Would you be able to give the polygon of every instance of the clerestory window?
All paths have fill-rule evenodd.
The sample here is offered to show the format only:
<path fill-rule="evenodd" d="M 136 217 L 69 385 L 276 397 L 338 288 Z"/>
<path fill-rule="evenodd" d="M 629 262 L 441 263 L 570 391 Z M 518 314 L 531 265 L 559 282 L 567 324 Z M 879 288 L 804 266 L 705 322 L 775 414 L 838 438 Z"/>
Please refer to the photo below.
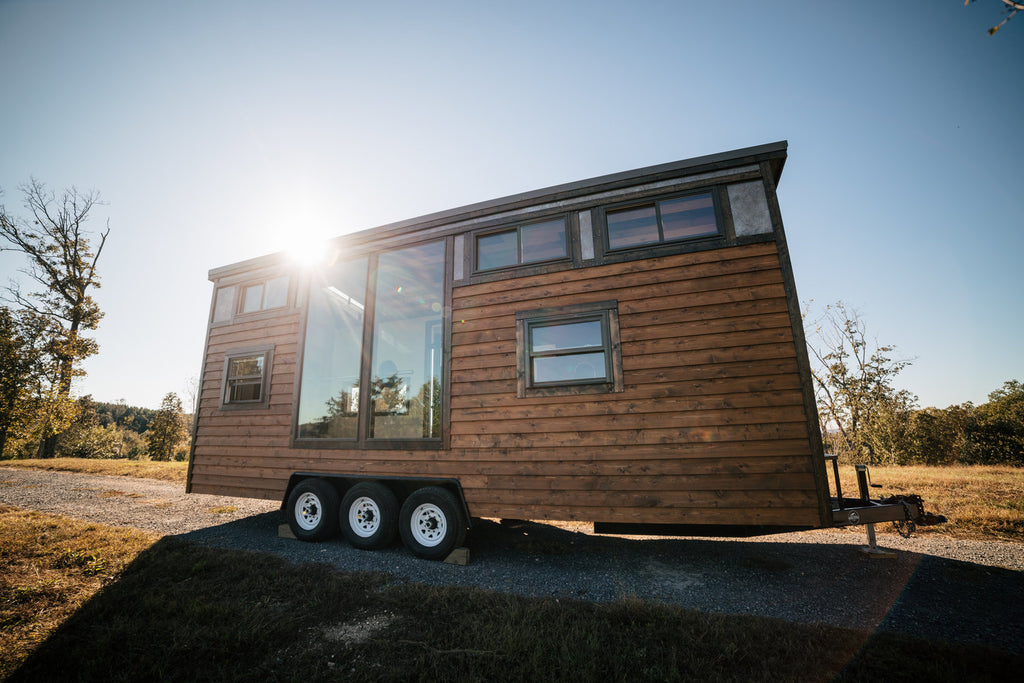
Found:
<path fill-rule="evenodd" d="M 609 250 L 623 249 L 676 241 L 693 239 L 718 235 L 720 231 L 712 191 L 686 196 L 634 204 L 607 210 L 605 216 L 607 231 L 607 246 Z"/>

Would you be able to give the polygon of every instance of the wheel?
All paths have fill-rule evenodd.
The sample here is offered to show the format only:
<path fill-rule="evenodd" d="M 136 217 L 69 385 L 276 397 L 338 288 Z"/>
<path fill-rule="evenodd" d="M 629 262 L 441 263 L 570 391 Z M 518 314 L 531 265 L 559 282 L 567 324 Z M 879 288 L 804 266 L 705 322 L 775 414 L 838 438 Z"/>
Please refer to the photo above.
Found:
<path fill-rule="evenodd" d="M 399 527 L 402 540 L 412 553 L 424 559 L 443 559 L 454 549 L 462 544 L 465 537 L 467 524 L 456 496 L 445 488 L 433 486 L 416 490 L 407 498 L 402 506 L 399 521 Z"/>
<path fill-rule="evenodd" d="M 322 479 L 304 479 L 296 485 L 289 496 L 286 506 L 287 521 L 292 532 L 298 539 L 305 541 L 322 541 L 336 534 L 338 527 L 338 494 L 330 483 Z"/>
<path fill-rule="evenodd" d="M 396 497 L 389 488 L 379 482 L 362 482 L 351 487 L 342 499 L 340 511 L 340 521 L 342 533 L 351 545 L 360 549 L 374 549 L 386 547 L 393 541 L 398 529 L 398 519 L 399 505 Z"/>

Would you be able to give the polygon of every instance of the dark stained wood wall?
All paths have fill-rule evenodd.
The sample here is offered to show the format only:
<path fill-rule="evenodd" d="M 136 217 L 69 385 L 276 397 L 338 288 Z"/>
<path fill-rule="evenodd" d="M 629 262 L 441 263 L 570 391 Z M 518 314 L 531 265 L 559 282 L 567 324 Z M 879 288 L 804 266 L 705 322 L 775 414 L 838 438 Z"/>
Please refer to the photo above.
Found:
<path fill-rule="evenodd" d="M 808 425 L 778 248 L 771 242 L 572 270 L 454 288 L 451 369 L 451 449 L 438 451 L 318 450 L 289 448 L 299 317 L 295 311 L 276 319 L 211 330 L 191 490 L 280 499 L 292 471 L 379 475 L 458 477 L 473 516 L 650 523 L 821 525 Z M 625 391 L 620 393 L 516 398 L 515 311 L 607 300 L 618 300 Z M 218 411 L 225 350 L 275 343 L 269 410 Z"/>

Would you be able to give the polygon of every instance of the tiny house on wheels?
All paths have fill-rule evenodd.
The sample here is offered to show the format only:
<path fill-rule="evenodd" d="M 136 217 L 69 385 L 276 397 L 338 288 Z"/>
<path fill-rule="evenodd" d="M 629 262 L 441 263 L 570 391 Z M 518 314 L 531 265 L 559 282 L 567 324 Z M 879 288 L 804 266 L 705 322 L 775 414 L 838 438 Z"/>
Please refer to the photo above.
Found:
<path fill-rule="evenodd" d="M 417 556 L 441 559 L 461 543 L 472 517 L 592 521 L 597 531 L 730 533 L 738 528 L 806 529 L 850 521 L 831 500 L 798 302 L 776 191 L 788 147 L 781 142 L 579 181 L 463 207 L 339 237 L 328 245 L 322 264 L 305 270 L 280 253 L 210 270 L 214 287 L 187 491 L 279 500 L 297 538 L 318 541 L 339 531 L 358 548 L 377 548 L 399 536 Z"/>

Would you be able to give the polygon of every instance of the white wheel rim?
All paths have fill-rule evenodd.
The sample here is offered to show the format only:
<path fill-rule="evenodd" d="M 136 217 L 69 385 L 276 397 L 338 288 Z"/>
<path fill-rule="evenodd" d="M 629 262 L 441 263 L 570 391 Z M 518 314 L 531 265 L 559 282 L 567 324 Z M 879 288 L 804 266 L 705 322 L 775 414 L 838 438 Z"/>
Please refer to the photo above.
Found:
<path fill-rule="evenodd" d="M 379 505 L 372 498 L 366 497 L 360 497 L 353 502 L 349 509 L 348 519 L 351 530 L 359 537 L 366 538 L 373 536 L 381 526 L 381 517 Z"/>
<path fill-rule="evenodd" d="M 434 547 L 443 542 L 447 534 L 447 522 L 445 514 L 438 506 L 428 503 L 420 505 L 413 510 L 411 517 L 410 524 L 412 535 L 419 544 L 426 547 Z"/>
<path fill-rule="evenodd" d="M 297 500 L 295 506 L 295 519 L 299 527 L 306 531 L 313 531 L 320 524 L 323 514 L 323 507 L 319 498 L 313 493 L 308 492 L 301 495 Z"/>

